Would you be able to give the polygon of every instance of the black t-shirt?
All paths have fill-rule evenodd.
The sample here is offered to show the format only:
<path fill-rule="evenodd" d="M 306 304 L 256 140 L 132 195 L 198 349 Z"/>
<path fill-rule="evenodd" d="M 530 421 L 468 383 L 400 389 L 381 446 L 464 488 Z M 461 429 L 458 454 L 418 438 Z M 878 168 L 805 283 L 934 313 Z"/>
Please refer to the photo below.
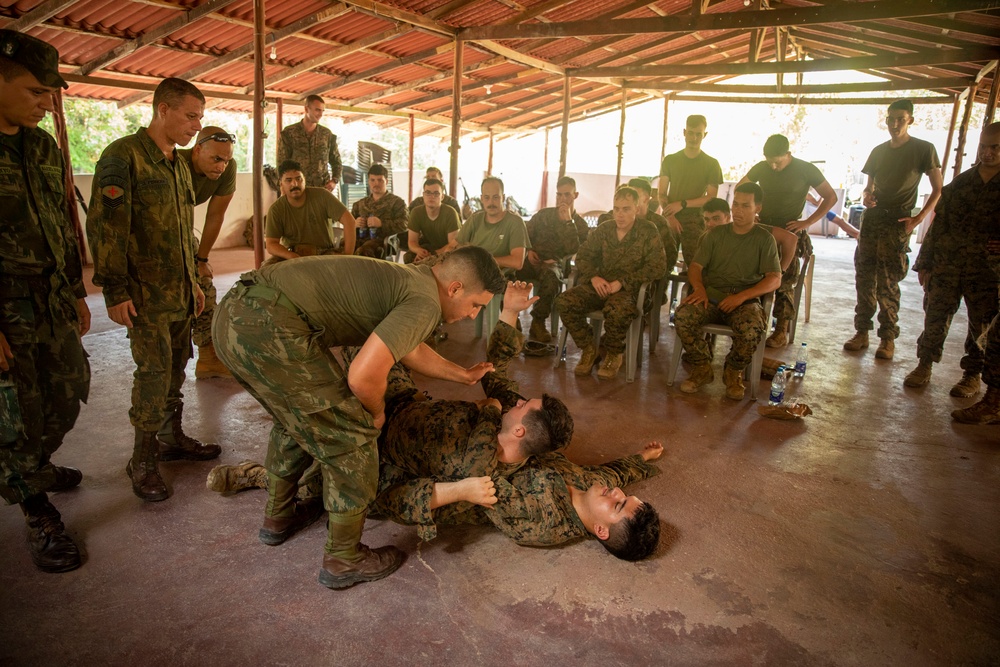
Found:
<path fill-rule="evenodd" d="M 809 188 L 818 186 L 825 181 L 824 176 L 816 166 L 809 162 L 793 157 L 790 163 L 782 171 L 774 171 L 764 160 L 753 166 L 747 174 L 748 179 L 759 184 L 765 194 L 760 215 L 761 221 L 768 225 L 784 227 L 789 222 L 798 220 L 804 207 Z"/>

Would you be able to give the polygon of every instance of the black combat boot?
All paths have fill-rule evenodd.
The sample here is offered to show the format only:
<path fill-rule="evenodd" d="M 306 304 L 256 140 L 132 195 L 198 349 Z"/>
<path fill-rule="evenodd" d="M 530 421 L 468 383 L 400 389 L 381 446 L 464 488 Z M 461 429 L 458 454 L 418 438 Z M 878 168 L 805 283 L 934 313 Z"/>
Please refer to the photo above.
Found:
<path fill-rule="evenodd" d="M 159 444 L 156 431 L 144 431 L 136 427 L 133 455 L 126 468 L 126 472 L 131 481 L 133 490 L 136 496 L 147 502 L 155 502 L 167 499 L 169 495 L 168 490 L 158 471 L 158 454 Z"/>
<path fill-rule="evenodd" d="M 215 459 L 221 454 L 221 448 L 215 444 L 204 444 L 199 441 L 184 434 L 182 427 L 182 419 L 183 403 L 178 403 L 175 409 L 168 413 L 157 435 L 160 442 L 159 457 L 161 461 L 188 460 L 195 460 L 199 461 Z"/>
<path fill-rule="evenodd" d="M 40 493 L 26 499 L 20 505 L 24 513 L 27 526 L 27 538 L 32 560 L 40 570 L 50 573 L 60 573 L 78 569 L 81 565 L 81 557 L 78 547 L 66 533 L 59 513 L 48 500 L 45 493 Z"/>

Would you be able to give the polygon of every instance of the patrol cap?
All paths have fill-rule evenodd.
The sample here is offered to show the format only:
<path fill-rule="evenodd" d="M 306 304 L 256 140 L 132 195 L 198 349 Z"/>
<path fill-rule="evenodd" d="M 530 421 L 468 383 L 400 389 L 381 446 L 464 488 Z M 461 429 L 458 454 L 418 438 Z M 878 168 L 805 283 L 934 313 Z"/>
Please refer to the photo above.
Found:
<path fill-rule="evenodd" d="M 8 58 L 29 71 L 44 86 L 56 88 L 68 88 L 67 82 L 60 76 L 58 68 L 59 58 L 58 51 L 51 45 L 27 34 L 9 30 L 0 30 L 0 55 Z"/>

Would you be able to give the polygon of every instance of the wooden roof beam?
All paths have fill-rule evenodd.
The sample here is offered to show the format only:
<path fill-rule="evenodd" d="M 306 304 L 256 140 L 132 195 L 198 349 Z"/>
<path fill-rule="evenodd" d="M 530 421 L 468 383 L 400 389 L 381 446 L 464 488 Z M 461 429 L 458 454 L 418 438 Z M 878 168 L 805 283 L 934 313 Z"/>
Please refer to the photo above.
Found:
<path fill-rule="evenodd" d="M 440 81 L 453 78 L 454 74 L 453 70 L 442 70 L 436 74 L 422 79 L 391 87 L 353 99 L 348 104 L 352 106 L 369 102 L 380 98 L 389 96 L 417 88 Z M 490 68 L 507 62 L 503 57 L 495 57 L 495 58 L 464 68 L 462 74 Z"/>
<path fill-rule="evenodd" d="M 958 32 L 997 39 L 997 29 L 990 24 L 982 23 L 972 23 L 944 17 L 938 17 L 931 19 L 912 17 L 905 17 L 906 22 L 927 26 L 933 28 L 942 34 L 949 32 Z M 993 6 L 982 6 L 981 10 L 996 8 Z M 972 11 L 968 10 L 957 9 L 953 12 Z M 933 39 L 933 33 L 928 37 Z M 993 3 L 982 3 L 988 5 Z"/>
<path fill-rule="evenodd" d="M 892 97 L 876 97 L 854 98 L 849 97 L 829 98 L 809 98 L 793 96 L 783 97 L 748 97 L 692 95 L 680 95 L 672 99 L 679 101 L 700 102 L 716 102 L 729 104 L 744 103 L 808 105 L 887 105 L 896 99 Z M 943 95 L 936 97 L 913 97 L 909 98 L 915 105 L 924 104 L 952 104 L 954 100 L 953 95 Z"/>
<path fill-rule="evenodd" d="M 429 49 L 401 58 L 395 58 L 385 64 L 346 76 L 337 79 L 329 83 L 298 95 L 296 99 L 304 99 L 310 95 L 323 95 L 341 86 L 358 81 L 366 80 L 397 68 L 416 63 L 422 60 L 440 55 L 454 50 L 455 44 L 453 40 L 438 47 Z"/>
<path fill-rule="evenodd" d="M 61 11 L 74 4 L 77 0 L 47 0 L 4 27 L 4 29 L 20 32 L 26 32 L 32 28 L 44 22 Z"/>
<path fill-rule="evenodd" d="M 523 79 L 530 77 L 536 77 L 540 74 L 535 70 L 522 70 L 524 71 L 506 75 L 484 79 L 477 80 L 470 86 L 464 87 L 466 91 L 507 82 L 512 80 Z M 411 108 L 446 97 L 449 98 L 453 95 L 451 90 L 446 90 L 428 94 L 424 97 L 401 104 L 391 105 L 390 108 L 395 110 Z"/>
<path fill-rule="evenodd" d="M 437 21 L 433 18 L 404 10 L 373 0 L 351 0 L 347 3 L 363 13 L 376 17 L 410 25 L 434 33 L 454 38 L 458 30 Z"/>
<path fill-rule="evenodd" d="M 896 81 L 826 84 L 784 85 L 781 92 L 787 94 L 831 94 L 912 90 L 959 89 L 970 86 L 974 79 L 965 77 L 950 77 L 929 79 L 914 81 Z M 729 85 L 713 83 L 666 83 L 644 82 L 640 80 L 625 80 L 624 85 L 630 89 L 724 93 L 740 95 L 763 94 L 775 94 L 779 92 L 776 86 L 768 85 Z"/>

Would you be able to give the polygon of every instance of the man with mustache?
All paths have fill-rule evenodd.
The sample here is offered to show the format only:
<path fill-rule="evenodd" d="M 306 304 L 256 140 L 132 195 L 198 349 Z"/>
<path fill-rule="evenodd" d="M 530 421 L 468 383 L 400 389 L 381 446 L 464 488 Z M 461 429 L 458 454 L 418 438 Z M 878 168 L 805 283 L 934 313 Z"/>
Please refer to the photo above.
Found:
<path fill-rule="evenodd" d="M 530 247 L 525 223 L 521 217 L 506 210 L 504 203 L 504 185 L 502 180 L 493 176 L 488 176 L 481 183 L 481 194 L 482 210 L 472 215 L 465 223 L 455 239 L 458 245 L 472 245 L 484 248 L 491 253 L 503 271 L 509 274 L 522 268 L 526 252 Z"/>
<path fill-rule="evenodd" d="M 334 223 L 339 221 L 343 228 L 343 255 L 353 255 L 355 244 L 355 218 L 338 199 L 322 187 L 308 187 L 301 166 L 296 162 L 288 160 L 279 165 L 278 172 L 282 196 L 269 208 L 265 225 L 265 246 L 271 257 L 264 263 L 271 264 L 304 256 L 339 254 L 334 236 Z"/>
<path fill-rule="evenodd" d="M 148 502 L 165 500 L 170 494 L 158 471 L 158 462 L 178 459 L 205 460 L 217 457 L 222 449 L 213 444 L 206 445 L 184 434 L 181 426 L 183 370 L 191 356 L 191 319 L 202 312 L 205 297 L 197 282 L 193 227 L 194 193 L 191 172 L 186 161 L 177 155 L 176 146 L 188 144 L 202 128 L 205 98 L 193 84 L 178 78 L 166 78 L 157 86 L 152 100 L 153 117 L 148 126 L 107 146 L 97 164 L 87 222 L 88 237 L 94 257 L 94 284 L 102 287 L 110 320 L 127 327 L 135 368 L 130 415 L 135 431 L 133 454 L 126 468 L 135 495 Z"/>

